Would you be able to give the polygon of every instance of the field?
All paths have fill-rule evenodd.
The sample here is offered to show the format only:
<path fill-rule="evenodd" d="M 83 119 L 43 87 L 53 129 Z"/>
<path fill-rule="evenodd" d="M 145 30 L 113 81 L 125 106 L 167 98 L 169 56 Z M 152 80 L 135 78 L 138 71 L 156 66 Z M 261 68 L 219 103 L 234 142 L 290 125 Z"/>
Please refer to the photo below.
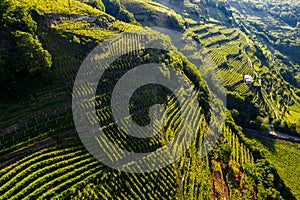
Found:
<path fill-rule="evenodd" d="M 75 0 L 71 0 L 69 4 L 67 0 L 42 0 L 44 1 L 36 0 L 18 0 L 18 2 L 29 7 L 31 7 L 35 8 L 41 12 L 44 13 L 59 13 L 70 14 L 91 15 L 106 15 L 108 18 L 109 16 L 103 12 L 85 4 L 80 2 L 80 1 Z"/>
<path fill-rule="evenodd" d="M 295 56 L 299 50 L 299 42 L 297 42 L 297 23 L 299 20 L 299 2 L 288 2 L 294 6 L 287 6 L 282 2 L 277 2 L 272 0 L 264 1 L 233 1 L 229 2 L 234 9 L 233 14 L 242 25 L 244 31 L 255 44 L 261 49 L 255 53 L 261 62 L 262 61 L 256 71 L 258 72 L 261 78 L 265 99 L 268 99 L 269 110 L 273 110 L 272 118 L 278 118 L 283 124 L 286 123 L 289 128 L 284 132 L 296 134 L 300 133 L 292 129 L 292 126 L 299 126 L 299 115 L 295 113 L 293 107 L 299 107 L 299 95 L 295 94 L 299 87 L 299 81 L 297 81 L 297 76 L 299 73 L 299 56 Z M 265 10 L 269 10 L 269 12 L 265 12 Z M 281 132 L 283 129 L 281 124 Z M 280 6 L 281 9 L 277 10 Z"/>
<path fill-rule="evenodd" d="M 288 142 L 280 140 L 271 141 L 264 138 L 258 137 L 254 139 L 260 143 L 260 148 L 264 149 L 267 153 L 266 154 L 267 159 L 274 165 L 279 174 L 282 178 L 287 186 L 290 187 L 296 198 L 300 198 L 299 188 L 300 184 L 298 176 L 299 172 L 300 174 L 299 167 L 300 145 L 297 143 Z"/>
<path fill-rule="evenodd" d="M 261 30 L 252 35 L 248 25 L 264 26 L 264 23 L 253 13 L 249 14 L 249 24 L 238 23 L 244 16 L 236 9 L 229 9 L 229 3 L 210 1 L 188 1 L 172 5 L 165 1 L 138 0 L 106 1 L 106 11 L 111 5 L 120 10 L 114 16 L 88 5 L 93 1 L 61 0 L 15 0 L 27 9 L 35 9 L 39 12 L 30 11 L 28 15 L 33 15 L 38 25 L 33 35 L 51 55 L 53 64 L 48 72 L 51 80 L 49 87 L 34 86 L 19 101 L 0 101 L 0 199 L 150 199 L 291 199 L 300 198 L 299 180 L 300 146 L 296 143 L 250 136 L 254 139 L 245 138 L 239 125 L 257 129 L 271 125 L 273 119 L 275 129 L 284 127 L 288 130 L 298 122 L 300 101 L 295 88 L 287 79 L 291 76 L 286 70 L 293 66 L 297 68 L 296 63 L 288 63 L 282 52 L 274 52 L 269 45 L 259 40 L 260 36 L 269 41 L 281 35 L 274 30 L 268 37 Z M 166 88 L 152 84 L 138 88 L 129 100 L 128 113 L 116 119 L 113 112 L 125 113 L 120 104 L 112 107 L 112 95 L 120 99 L 124 98 L 124 91 L 113 92 L 118 81 L 128 72 L 137 66 L 150 63 L 158 63 L 172 68 L 188 83 L 195 87 L 191 88 L 182 83 L 176 92 L 176 96 Z M 113 169 L 93 157 L 80 140 L 77 120 L 87 122 L 86 126 L 93 127 L 98 124 L 103 134 L 94 135 L 97 142 L 106 151 L 99 156 L 117 164 L 118 169 Z M 122 40 L 116 39 L 100 54 L 95 55 L 89 60 L 98 64 L 79 75 L 85 80 L 78 87 L 74 82 L 79 69 L 87 55 L 100 43 L 119 35 L 123 32 L 130 32 Z M 173 152 L 162 155 L 153 153 L 173 141 L 173 151 L 182 151 L 182 145 L 191 135 L 196 137 L 186 152 L 169 165 L 150 172 L 140 171 L 144 166 L 150 167 L 174 157 Z M 179 31 L 185 36 L 177 39 L 191 39 L 190 45 L 176 47 L 171 37 L 152 30 L 146 26 L 160 26 Z M 155 134 L 148 138 L 136 138 L 125 131 L 136 129 L 141 135 L 145 134 L 140 126 L 148 125 L 151 121 Z M 222 110 L 222 103 L 211 91 L 231 97 L 236 107 L 230 110 Z M 168 68 L 161 67 L 157 72 L 157 78 L 162 77 L 169 81 L 173 80 L 173 75 Z M 146 153 L 146 156 L 135 158 L 128 163 L 120 149 L 130 152 Z M 95 94 L 91 87 L 94 76 L 97 70 L 106 68 L 99 81 Z M 119 53 L 123 54 L 108 66 L 102 66 L 102 60 Z M 144 47 L 157 42 L 173 50 L 167 51 Z M 252 75 L 253 84 L 245 84 L 244 75 Z M 212 87 L 210 81 L 220 82 L 222 88 Z M 152 105 L 161 104 L 163 109 L 152 110 Z M 224 117 L 221 124 L 219 116 L 214 116 L 214 110 Z M 237 124 L 239 118 L 249 120 L 243 124 Z M 120 20 L 127 17 L 134 19 L 130 23 Z M 72 112 L 75 103 L 81 112 Z M 196 43 L 201 45 L 200 51 L 195 52 Z M 163 121 L 156 113 L 165 114 Z M 179 97 L 184 100 L 180 106 L 178 102 Z M 142 173 L 128 173 L 119 169 L 136 172 Z M 84 100 L 72 102 L 72 98 Z M 0 55 L 0 66 L 4 66 Z M 189 94 L 193 88 L 195 96 Z M 274 25 L 269 17 L 270 26 Z M 284 27 L 291 31 L 295 29 Z"/>
<path fill-rule="evenodd" d="M 91 156 L 78 141 L 77 136 L 66 136 L 69 130 L 75 129 L 70 114 L 70 107 L 38 116 L 21 124 L 15 128 L 7 129 L 1 136 L 1 175 L 1 198 L 17 199 L 46 198 L 58 198 L 65 197 L 80 198 L 86 196 L 103 199 L 109 199 L 116 195 L 120 198 L 144 198 L 151 199 L 164 198 L 177 195 L 177 185 L 180 176 L 186 177 L 189 182 L 183 182 L 181 194 L 185 196 L 206 198 L 210 196 L 209 187 L 209 181 L 203 184 L 200 180 L 209 180 L 208 163 L 207 159 L 202 160 L 195 157 L 193 163 L 189 156 L 183 157 L 180 162 L 155 172 L 138 175 L 122 173 L 109 170 Z M 111 109 L 106 105 L 111 85 L 106 85 L 101 91 L 97 97 L 100 106 L 97 110 L 99 123 L 106 125 L 103 129 L 115 144 L 134 150 L 148 149 L 152 149 L 160 146 L 162 142 L 157 135 L 149 141 L 133 141 L 129 142 L 127 136 L 111 122 Z M 75 60 L 68 64 L 55 61 L 56 70 L 63 73 L 64 81 L 68 87 L 68 79 L 73 79 L 77 68 Z M 129 70 L 134 64 L 131 59 L 116 61 L 107 78 L 112 81 L 117 80 L 120 72 Z M 173 105 L 169 105 L 168 111 L 172 117 L 168 122 L 170 127 L 177 127 L 173 124 L 178 123 L 179 110 Z M 153 95 L 150 89 L 148 98 L 141 98 L 136 101 L 143 107 L 153 104 L 151 100 Z M 61 43 L 66 41 L 62 38 L 55 43 L 46 43 L 49 47 L 53 46 L 53 50 L 56 54 L 60 54 Z M 83 95 L 87 95 L 89 91 L 87 87 L 83 87 L 79 92 Z M 45 38 L 49 40 L 55 32 L 48 32 Z M 201 117 L 200 111 L 195 113 L 190 117 Z M 176 169 L 181 166 L 183 175 L 179 175 Z M 116 154 L 111 154 L 113 160 L 120 156 Z M 201 179 L 194 174 L 202 172 Z M 187 108 L 191 105 L 185 104 L 187 111 L 193 111 Z M 92 106 L 87 101 L 84 106 Z M 201 124 L 205 125 L 203 115 Z M 96 123 L 92 117 L 90 123 Z M 135 40 L 142 40 L 142 38 L 135 38 Z M 166 134 L 173 134 L 172 130 Z M 66 69 L 73 68 L 72 72 Z M 146 119 L 140 118 L 141 122 Z M 193 184 L 191 187 L 184 186 Z M 186 162 L 191 164 L 185 166 Z M 34 154 L 29 153 L 34 150 Z M 146 158 L 143 162 L 148 162 Z M 118 67 L 122 68 L 116 71 Z"/>

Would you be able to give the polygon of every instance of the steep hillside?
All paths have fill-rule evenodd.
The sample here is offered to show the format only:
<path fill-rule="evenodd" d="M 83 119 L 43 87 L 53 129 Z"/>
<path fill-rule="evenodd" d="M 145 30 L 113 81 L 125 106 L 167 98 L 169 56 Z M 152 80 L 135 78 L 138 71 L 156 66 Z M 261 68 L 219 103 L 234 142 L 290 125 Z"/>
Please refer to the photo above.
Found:
<path fill-rule="evenodd" d="M 48 70 L 39 76 L 40 80 L 49 79 L 44 85 L 34 83 L 26 85 L 26 92 L 22 93 L 21 98 L 1 99 L 0 134 L 0 199 L 261 199 L 294 199 L 299 198 L 297 180 L 288 180 L 279 164 L 279 160 L 273 156 L 256 141 L 245 137 L 243 133 L 243 128 L 266 130 L 273 121 L 274 127 L 287 133 L 299 134 L 298 114 L 299 102 L 296 86 L 291 86 L 288 71 L 296 63 L 287 63 L 282 53 L 272 54 L 269 46 L 256 38 L 238 18 L 239 12 L 225 2 L 208 0 L 193 1 L 139 0 L 49 0 L 45 1 L 29 0 L 17 0 L 10 3 L 15 8 L 24 10 L 26 20 L 18 20 L 24 16 L 13 15 L 15 21 L 23 21 L 27 25 L 34 24 L 34 31 L 27 31 L 44 54 L 50 54 L 49 65 L 43 66 Z M 104 134 L 114 146 L 128 151 L 146 153 L 155 151 L 175 140 L 175 149 L 179 152 L 181 147 L 176 145 L 188 138 L 176 137 L 183 132 L 181 128 L 186 128 L 195 138 L 187 151 L 172 164 L 152 172 L 130 173 L 110 168 L 93 157 L 83 144 L 76 130 L 72 110 L 72 98 L 75 96 L 86 100 L 79 105 L 84 110 L 95 110 L 96 116 L 91 112 L 80 113 L 80 117 L 87 119 L 89 128 L 99 124 Z M 145 65 L 153 62 L 173 68 L 188 83 L 194 86 L 195 96 L 186 94 L 191 88 L 181 84 L 176 98 L 165 87 L 148 85 L 135 92 L 128 105 L 131 115 L 115 120 L 111 103 L 114 87 L 125 74 L 140 65 Z M 136 49 L 116 59 L 109 65 L 98 83 L 96 97 L 88 82 L 73 92 L 74 82 L 79 69 L 87 55 L 100 43 L 124 32 L 135 33 L 126 35 L 126 39 L 110 45 L 103 54 L 94 56 L 94 62 L 109 56 L 111 52 L 122 52 L 128 49 Z M 164 109 L 166 116 L 162 129 L 158 126 L 161 120 L 159 116 L 154 115 L 154 129 L 157 133 L 148 138 L 134 138 L 119 127 L 120 122 L 133 118 L 136 123 L 143 126 L 149 124 L 149 116 L 154 112 L 149 108 L 160 103 Z M 152 166 L 153 155 L 130 163 L 124 161 L 121 153 L 114 149 L 106 148 L 110 162 L 122 161 L 118 169 L 137 171 L 144 165 Z M 175 30 L 183 34 L 178 40 L 190 39 L 192 45 L 178 46 L 172 37 L 146 27 L 157 26 Z M 223 94 L 224 89 L 211 87 L 214 81 L 222 82 L 227 94 L 227 112 L 222 114 L 222 102 L 214 94 Z M 0 34 L 8 34 L 21 28 L 13 23 L 7 23 L 6 29 Z M 163 68 L 155 73 L 159 76 L 172 80 L 170 71 Z M 167 51 L 144 47 L 150 44 L 161 44 L 172 49 Z M 91 80 L 96 69 L 91 68 L 82 78 Z M 213 115 L 214 111 L 220 112 L 225 119 L 223 123 Z M 11 18 L 1 12 L 3 22 L 11 22 Z M 254 79 L 250 84 L 246 84 L 245 75 L 249 75 Z M 155 157 L 157 162 L 167 159 L 169 155 Z M 131 124 L 125 122 L 123 127 L 127 130 L 132 129 Z M 195 52 L 195 44 L 201 44 L 201 51 Z M 183 105 L 178 105 L 178 97 L 185 100 Z M 35 57 L 28 57 L 28 63 L 36 61 Z M 1 46 L 1 56 L 8 51 Z M 17 59 L 22 59 L 26 53 L 21 53 Z M 28 74 L 23 75 L 28 80 L 33 80 Z M 285 161 L 288 166 L 291 161 L 289 156 Z M 0 62 L 0 66 L 9 67 L 6 63 Z M 9 3 L 5 0 L 3 9 Z M 182 120 L 186 126 L 179 126 Z M 294 152 L 299 153 L 297 148 L 293 148 Z M 103 141 L 100 145 L 109 145 Z M 275 147 L 286 150 L 282 146 Z M 144 40 L 150 35 L 150 40 Z M 123 96 L 121 91 L 117 96 Z M 200 106 L 195 111 L 195 105 Z M 182 119 L 183 114 L 188 117 Z M 222 133 L 218 139 L 218 132 Z M 192 126 L 197 130 L 193 132 Z"/>
<path fill-rule="evenodd" d="M 300 51 L 298 37 L 299 39 L 299 31 L 297 27 L 297 22 L 299 18 L 299 2 L 281 2 L 269 1 L 265 2 L 259 1 L 229 1 L 232 8 L 234 17 L 242 30 L 254 41 L 257 43 L 260 49 L 259 54 L 265 55 L 259 59 L 263 61 L 262 66 L 258 72 L 265 79 L 262 84 L 266 91 L 265 96 L 270 99 L 269 104 L 273 105 L 273 110 L 277 112 L 277 120 L 273 121 L 273 124 L 276 129 L 286 133 L 299 134 L 299 96 L 299 57 L 298 55 Z M 291 4 L 294 6 L 286 6 Z M 266 71 L 268 67 L 269 72 Z"/>

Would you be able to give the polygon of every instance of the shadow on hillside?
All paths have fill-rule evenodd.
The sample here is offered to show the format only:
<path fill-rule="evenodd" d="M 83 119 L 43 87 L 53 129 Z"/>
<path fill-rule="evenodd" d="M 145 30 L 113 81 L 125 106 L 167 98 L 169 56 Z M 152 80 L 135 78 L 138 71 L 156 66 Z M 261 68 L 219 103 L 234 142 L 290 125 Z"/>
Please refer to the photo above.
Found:
<path fill-rule="evenodd" d="M 246 136 L 257 141 L 258 142 L 260 142 L 265 148 L 271 152 L 273 152 L 277 149 L 275 149 L 276 138 L 270 135 L 265 132 L 261 131 L 250 130 L 248 129 L 244 129 L 243 132 L 245 135 Z"/>

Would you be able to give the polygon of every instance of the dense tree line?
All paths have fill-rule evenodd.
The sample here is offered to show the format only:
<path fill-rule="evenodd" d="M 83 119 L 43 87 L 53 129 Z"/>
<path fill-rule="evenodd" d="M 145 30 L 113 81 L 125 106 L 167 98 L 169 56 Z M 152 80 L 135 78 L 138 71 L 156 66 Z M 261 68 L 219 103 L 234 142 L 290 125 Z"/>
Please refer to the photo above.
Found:
<path fill-rule="evenodd" d="M 131 13 L 124 8 L 123 7 L 120 2 L 120 0 L 102 0 L 103 3 L 105 7 L 106 12 L 111 15 L 122 21 L 129 23 L 131 22 L 135 22 L 135 19 L 132 13 Z"/>
<path fill-rule="evenodd" d="M 300 121 L 292 122 L 287 121 L 283 119 L 275 119 L 272 123 L 275 129 L 282 132 L 295 135 L 295 136 L 299 136 L 300 134 Z"/>
<path fill-rule="evenodd" d="M 37 29 L 37 24 L 30 15 L 30 11 L 20 6 L 14 1 L 4 0 L 0 2 L 0 81 L 0 96 L 10 96 L 14 97 L 19 95 L 28 86 L 32 84 L 32 82 L 41 79 L 41 74 L 51 67 L 52 64 L 51 60 L 51 56 L 48 51 L 45 50 L 36 35 Z"/>
<path fill-rule="evenodd" d="M 238 125 L 245 127 L 249 127 L 257 129 L 260 129 L 262 124 L 262 114 L 260 110 L 255 103 L 252 102 L 253 96 L 241 97 L 238 93 L 234 92 L 228 92 L 227 97 L 227 106 L 229 110 L 230 110 L 235 121 Z"/>
<path fill-rule="evenodd" d="M 239 166 L 235 166 L 231 168 L 228 174 L 229 182 L 233 181 L 233 176 L 232 169 L 234 172 L 234 167 L 238 167 L 246 176 L 245 179 L 238 184 L 239 186 L 243 186 L 238 193 L 242 192 L 242 196 L 249 193 L 249 187 L 243 187 L 248 185 L 252 181 L 254 181 L 254 185 L 258 200 L 259 199 L 296 199 L 296 198 L 289 188 L 285 184 L 283 180 L 282 180 L 274 166 L 266 159 L 265 154 L 266 154 L 265 150 L 261 149 L 256 141 L 248 138 L 244 135 L 240 126 L 236 125 L 230 113 L 227 114 L 226 124 L 231 131 L 237 136 L 238 140 L 246 146 L 249 150 L 253 156 L 254 163 L 246 163 Z M 220 151 L 225 151 L 225 155 L 229 152 L 233 152 L 233 149 L 229 150 L 226 148 Z M 236 181 L 234 185 L 236 186 Z"/>
<path fill-rule="evenodd" d="M 102 11 L 105 12 L 105 6 L 103 2 L 101 1 L 103 0 L 88 0 L 90 1 L 86 2 L 87 4 L 95 8 L 97 8 L 97 9 Z M 84 2 L 86 1 L 80 0 Z"/>

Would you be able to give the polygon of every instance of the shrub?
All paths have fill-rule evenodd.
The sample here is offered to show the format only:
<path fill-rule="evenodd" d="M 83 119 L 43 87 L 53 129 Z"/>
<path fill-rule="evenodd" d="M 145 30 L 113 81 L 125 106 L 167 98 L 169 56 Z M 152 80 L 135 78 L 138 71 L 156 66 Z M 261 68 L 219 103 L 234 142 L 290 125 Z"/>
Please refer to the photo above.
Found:
<path fill-rule="evenodd" d="M 34 80 L 42 80 L 41 76 L 42 72 L 50 68 L 52 64 L 51 57 L 48 51 L 44 50 L 38 38 L 34 35 L 37 29 L 37 23 L 32 18 L 28 10 L 20 6 L 14 1 L 9 1 L 5 0 L 0 2 L 0 22 L 3 26 L 0 31 L 1 38 L 0 39 L 0 55 L 1 53 L 0 61 L 1 69 L 0 84 L 1 86 L 0 91 L 0 95 L 14 97 L 24 95 L 24 86 L 35 85 L 31 82 Z"/>
<path fill-rule="evenodd" d="M 101 11 L 105 12 L 105 6 L 101 0 L 95 0 L 92 5 L 94 7 L 95 7 Z"/>

